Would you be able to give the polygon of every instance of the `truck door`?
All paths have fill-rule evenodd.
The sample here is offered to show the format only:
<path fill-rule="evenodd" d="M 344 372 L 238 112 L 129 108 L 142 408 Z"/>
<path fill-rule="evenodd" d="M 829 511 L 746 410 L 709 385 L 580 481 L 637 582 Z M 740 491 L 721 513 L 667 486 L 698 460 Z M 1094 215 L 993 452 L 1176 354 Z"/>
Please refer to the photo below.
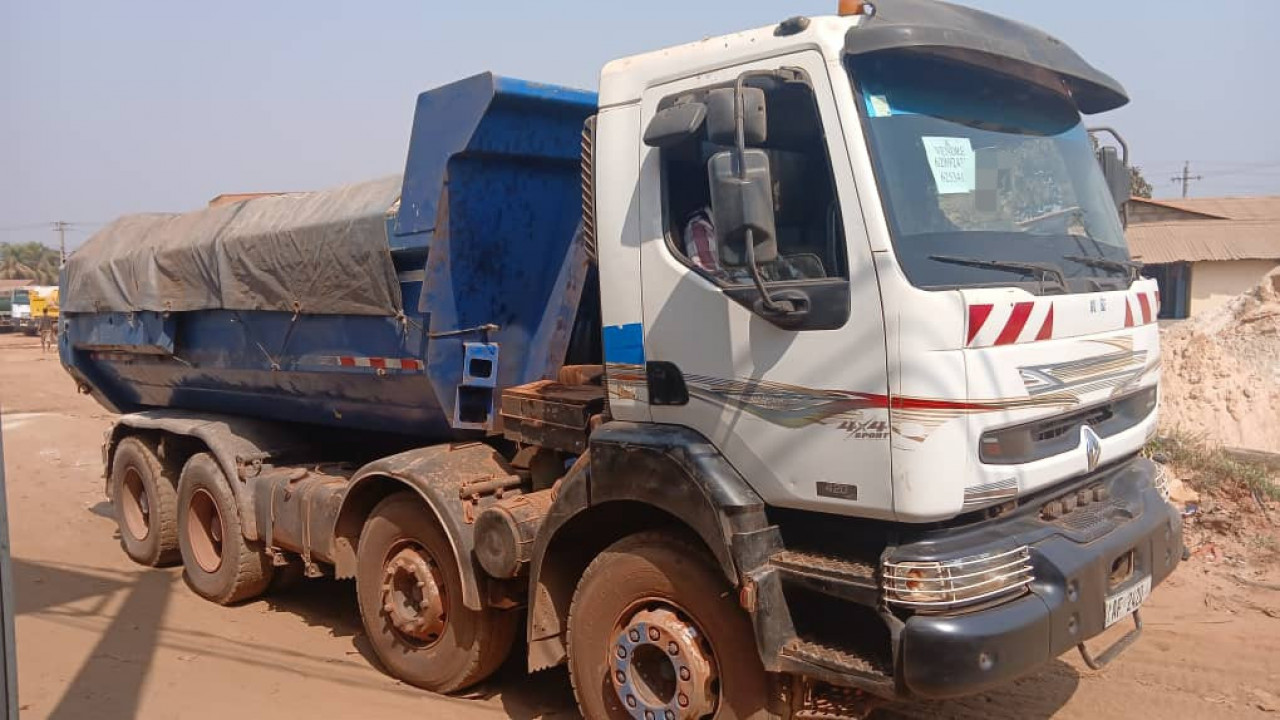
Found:
<path fill-rule="evenodd" d="M 643 96 L 641 126 L 646 128 L 657 111 L 718 87 L 730 87 L 743 72 L 746 84 L 766 91 L 768 137 L 756 146 L 766 150 L 772 172 L 779 255 L 761 270 L 770 293 L 799 293 L 808 299 L 809 311 L 800 322 L 781 327 L 759 309 L 760 295 L 746 270 L 721 263 L 715 228 L 709 217 L 708 160 L 728 148 L 711 144 L 705 132 L 676 146 L 640 148 L 641 271 L 643 278 L 644 359 L 647 364 L 648 396 L 653 421 L 690 427 L 710 439 L 770 505 L 872 517 L 892 517 L 890 448 L 884 320 L 874 267 L 834 93 L 825 64 L 817 51 L 804 51 L 654 87 Z M 859 127 L 852 112 L 845 124 Z"/>

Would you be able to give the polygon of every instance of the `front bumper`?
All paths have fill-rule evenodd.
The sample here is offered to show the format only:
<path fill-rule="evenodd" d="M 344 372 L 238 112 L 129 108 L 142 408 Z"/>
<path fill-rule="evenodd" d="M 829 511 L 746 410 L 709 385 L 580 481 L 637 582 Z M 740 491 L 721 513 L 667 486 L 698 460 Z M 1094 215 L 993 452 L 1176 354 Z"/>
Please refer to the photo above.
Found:
<path fill-rule="evenodd" d="M 927 698 L 945 698 L 979 693 L 1022 676 L 1105 630 L 1105 599 L 1151 578 L 1153 587 L 1168 577 L 1182 557 L 1181 517 L 1155 487 L 1156 466 L 1140 457 L 1100 473 L 1085 484 L 1104 484 L 1111 496 L 1104 506 L 1051 523 L 1032 513 L 984 524 L 974 529 L 898 547 L 895 556 L 929 559 L 963 554 L 976 545 L 1030 546 L 1035 579 L 1021 597 L 973 611 L 947 615 L 913 615 L 907 619 L 898 637 L 899 689 L 909 694 Z M 1122 580 L 1113 581 L 1113 563 L 1132 554 L 1132 572 Z"/>

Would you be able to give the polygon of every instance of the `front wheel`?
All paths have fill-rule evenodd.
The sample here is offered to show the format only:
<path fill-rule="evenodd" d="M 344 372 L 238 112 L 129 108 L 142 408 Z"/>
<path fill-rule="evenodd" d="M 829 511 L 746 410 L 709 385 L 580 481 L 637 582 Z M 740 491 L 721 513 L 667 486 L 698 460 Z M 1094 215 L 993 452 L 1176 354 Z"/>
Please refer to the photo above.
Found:
<path fill-rule="evenodd" d="M 582 576 L 573 598 L 568 623 L 569 669 L 577 699 L 585 717 L 614 720 L 653 718 L 668 720 L 775 718 L 768 706 L 770 681 L 759 659 L 752 623 L 736 603 L 737 594 L 728 586 L 704 550 L 693 542 L 665 532 L 645 532 L 617 541 L 597 557 Z"/>
<path fill-rule="evenodd" d="M 414 493 L 404 492 L 388 496 L 374 508 L 360 535 L 357 556 L 357 594 L 364 629 L 377 657 L 393 676 L 407 683 L 435 692 L 449 693 L 470 687 L 492 674 L 507 657 L 514 641 L 519 615 L 488 608 L 476 612 L 463 606 L 460 574 L 449 540 L 426 505 Z"/>

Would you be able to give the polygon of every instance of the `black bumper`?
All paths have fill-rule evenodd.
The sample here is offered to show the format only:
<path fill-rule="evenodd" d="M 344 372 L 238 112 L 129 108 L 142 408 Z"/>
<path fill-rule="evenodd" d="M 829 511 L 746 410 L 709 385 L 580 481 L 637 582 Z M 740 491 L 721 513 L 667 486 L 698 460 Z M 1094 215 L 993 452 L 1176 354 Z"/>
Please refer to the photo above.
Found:
<path fill-rule="evenodd" d="M 998 542 L 1005 547 L 1030 545 L 1035 578 L 1025 595 L 984 609 L 956 615 L 915 615 L 907 619 L 898 639 L 899 691 L 918 697 L 943 698 L 978 693 L 1020 677 L 1105 630 L 1105 598 L 1142 582 L 1148 575 L 1156 586 L 1174 570 L 1182 555 L 1181 519 L 1174 507 L 1164 501 L 1154 486 L 1155 466 L 1145 459 L 1137 459 L 1103 472 L 1087 485 L 1104 485 L 1111 499 L 1088 515 L 1048 524 L 1035 515 L 1021 515 L 964 533 L 968 537 L 945 537 L 901 547 L 894 554 L 901 557 L 954 557 L 975 545 Z M 1133 552 L 1132 575 L 1117 584 L 1111 584 L 1113 562 Z"/>

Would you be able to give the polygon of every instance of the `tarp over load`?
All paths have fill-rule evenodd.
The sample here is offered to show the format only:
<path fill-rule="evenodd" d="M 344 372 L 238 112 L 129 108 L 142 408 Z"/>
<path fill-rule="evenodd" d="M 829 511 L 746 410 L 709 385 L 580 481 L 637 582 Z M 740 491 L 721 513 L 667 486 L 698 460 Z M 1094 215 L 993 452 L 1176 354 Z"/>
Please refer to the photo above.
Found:
<path fill-rule="evenodd" d="M 203 310 L 276 311 L 315 315 L 358 315 L 395 316 L 401 313 L 401 295 L 387 240 L 387 217 L 401 192 L 400 176 L 318 192 L 261 197 L 183 214 L 144 214 L 121 217 L 94 235 L 67 260 L 63 312 L 183 312 Z"/>

